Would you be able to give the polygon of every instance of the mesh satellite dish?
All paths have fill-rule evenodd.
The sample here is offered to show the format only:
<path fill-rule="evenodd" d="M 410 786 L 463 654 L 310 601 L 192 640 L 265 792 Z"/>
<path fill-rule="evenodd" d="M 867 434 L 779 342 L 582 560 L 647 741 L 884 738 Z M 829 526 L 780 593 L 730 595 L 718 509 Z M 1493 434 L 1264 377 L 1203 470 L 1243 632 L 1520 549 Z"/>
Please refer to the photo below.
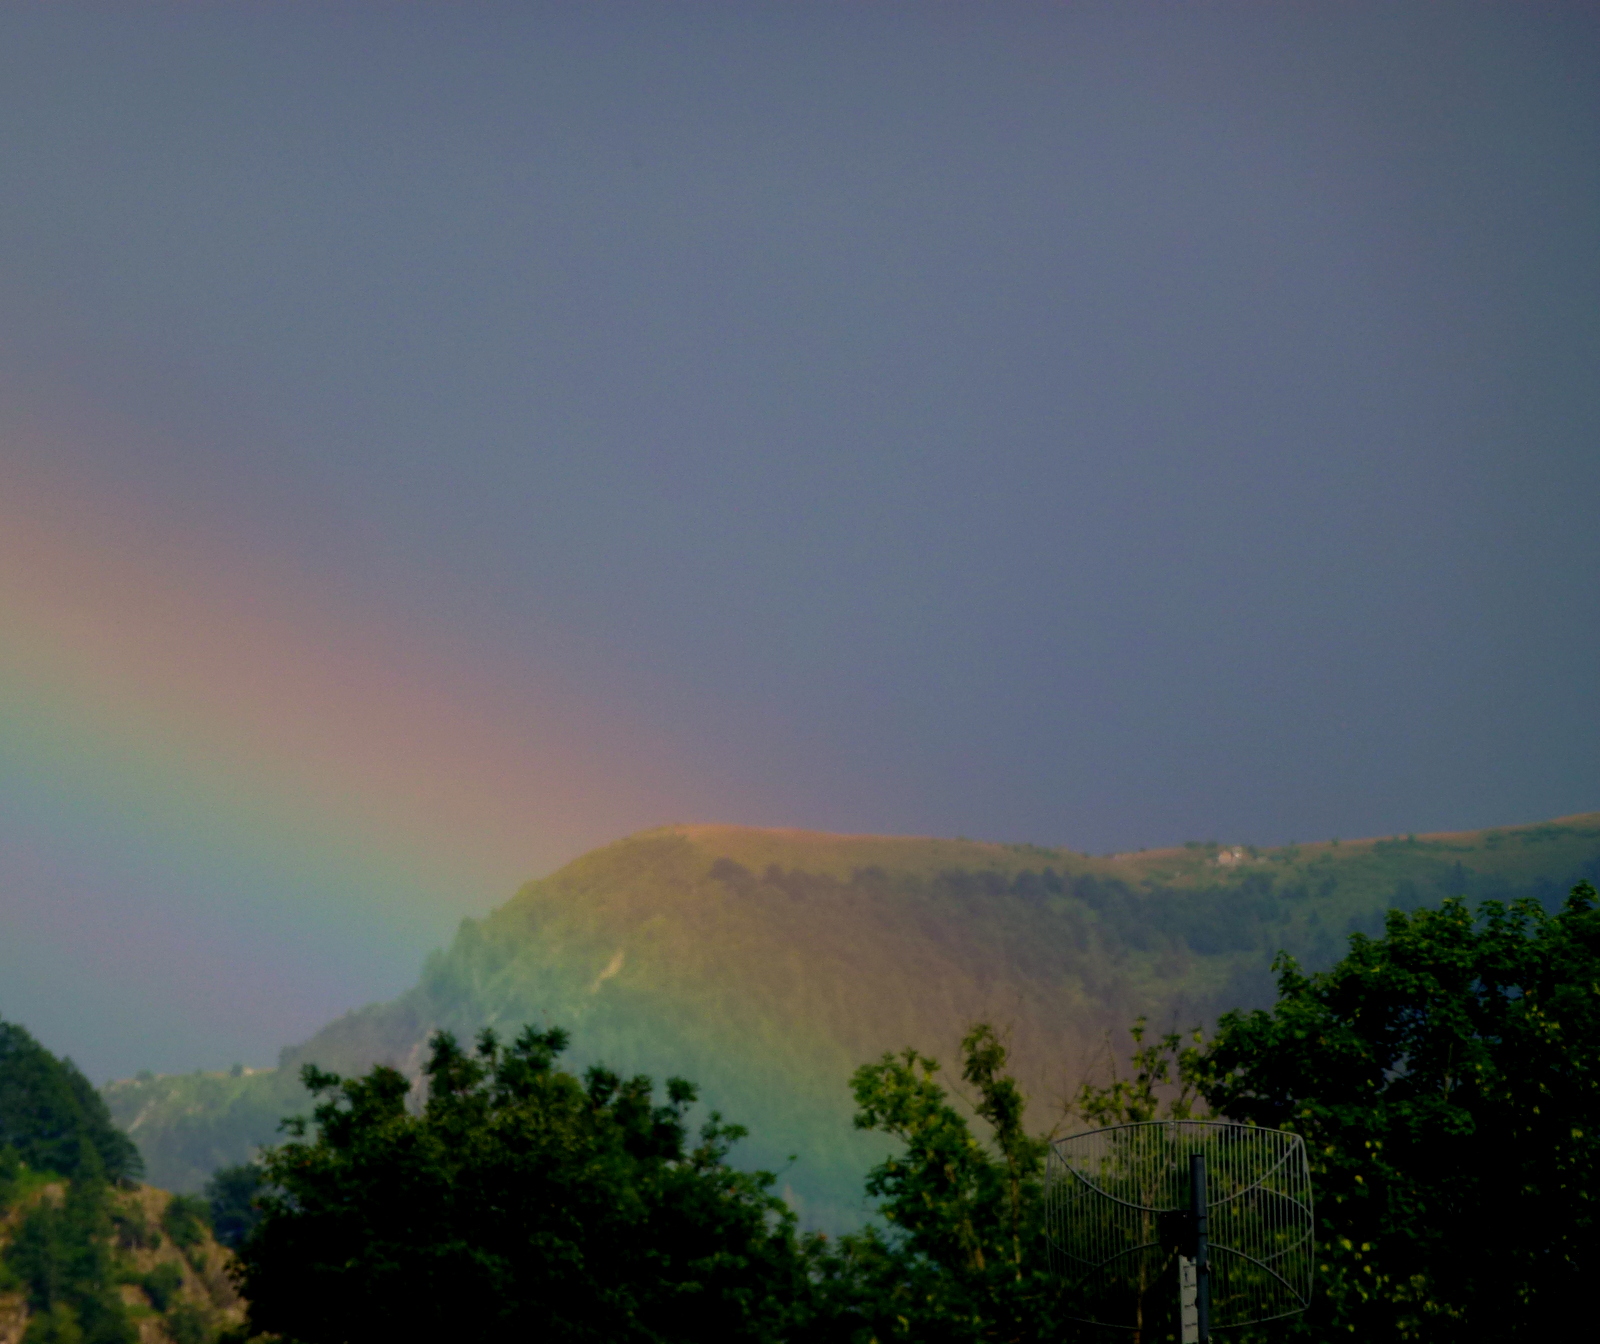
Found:
<path fill-rule="evenodd" d="M 1047 1229 L 1053 1267 L 1064 1279 L 1067 1315 L 1080 1322 L 1133 1332 L 1138 1344 L 1177 1339 L 1193 1344 L 1209 1340 L 1211 1332 L 1301 1313 L 1309 1301 L 1313 1268 L 1312 1194 L 1305 1145 L 1300 1135 L 1225 1122 L 1159 1121 L 1118 1126 L 1080 1134 L 1052 1143 L 1047 1170 Z"/>

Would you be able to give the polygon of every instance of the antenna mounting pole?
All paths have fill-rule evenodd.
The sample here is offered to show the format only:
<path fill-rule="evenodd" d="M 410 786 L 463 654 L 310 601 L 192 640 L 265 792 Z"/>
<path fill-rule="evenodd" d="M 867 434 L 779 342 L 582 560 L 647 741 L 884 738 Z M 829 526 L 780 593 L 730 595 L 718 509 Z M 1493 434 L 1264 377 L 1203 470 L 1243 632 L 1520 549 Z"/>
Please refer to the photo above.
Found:
<path fill-rule="evenodd" d="M 1191 1214 L 1194 1230 L 1194 1269 L 1196 1281 L 1196 1320 L 1198 1344 L 1210 1344 L 1210 1288 L 1208 1205 L 1205 1157 L 1203 1153 L 1193 1153 L 1190 1157 Z"/>
<path fill-rule="evenodd" d="M 1297 1134 L 1234 1123 L 1169 1119 L 1107 1127 L 1054 1141 L 1047 1171 L 1047 1209 L 1052 1269 L 1065 1278 L 1063 1306 L 1072 1321 L 1133 1332 L 1139 1338 L 1210 1344 L 1211 1332 L 1295 1316 L 1308 1307 L 1315 1271 L 1312 1195 L 1305 1141 Z"/>

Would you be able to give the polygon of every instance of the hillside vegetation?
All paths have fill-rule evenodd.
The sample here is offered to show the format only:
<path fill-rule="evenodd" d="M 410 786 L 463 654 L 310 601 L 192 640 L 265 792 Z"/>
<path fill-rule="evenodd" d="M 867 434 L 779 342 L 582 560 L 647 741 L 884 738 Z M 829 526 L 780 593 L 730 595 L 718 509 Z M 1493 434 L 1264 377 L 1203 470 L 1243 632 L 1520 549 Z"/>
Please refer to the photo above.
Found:
<path fill-rule="evenodd" d="M 212 1235 L 208 1207 L 198 1199 L 136 1184 L 139 1157 L 132 1143 L 112 1125 L 104 1103 L 70 1061 L 54 1056 L 18 1024 L 0 1021 L 0 1344 L 207 1344 L 242 1320 L 243 1308 L 227 1272 L 227 1256 Z"/>
<path fill-rule="evenodd" d="M 680 1074 L 699 1083 L 707 1103 L 754 1131 L 738 1159 L 781 1172 L 779 1187 L 813 1224 L 839 1227 L 859 1220 L 862 1175 L 883 1151 L 881 1140 L 851 1130 L 850 1076 L 860 1063 L 908 1045 L 950 1059 L 968 1023 L 993 1020 L 1007 1030 L 1019 1078 L 1034 1101 L 1030 1124 L 1047 1129 L 1081 1082 L 1108 1068 L 1107 1038 L 1141 1013 L 1162 1027 L 1212 1021 L 1224 1009 L 1272 1003 L 1271 957 L 1282 948 L 1313 970 L 1333 964 L 1353 931 L 1377 932 L 1387 908 L 1410 910 L 1455 894 L 1477 899 L 1531 896 L 1553 908 L 1577 880 L 1600 877 L 1600 813 L 1538 825 L 1468 833 L 1326 843 L 1265 850 L 1209 844 L 1098 858 L 1063 850 L 951 840 L 844 836 L 712 826 L 664 827 L 595 851 L 525 888 L 486 919 L 465 922 L 450 948 L 432 956 L 417 987 L 394 1001 L 353 1012 L 282 1055 L 279 1069 L 236 1076 L 207 1074 L 120 1081 L 104 1090 L 114 1118 L 138 1141 L 153 1181 L 194 1191 L 216 1167 L 244 1160 L 255 1145 L 274 1141 L 281 1116 L 309 1108 L 297 1074 L 304 1062 L 352 1075 L 384 1062 L 418 1076 L 431 1032 L 444 1027 L 468 1039 L 482 1027 L 560 1026 L 573 1031 L 575 1066 L 601 1060 L 623 1073 Z"/>
<path fill-rule="evenodd" d="M 228 1257 L 195 1205 L 151 1186 L 83 1188 L 78 1182 L 42 1175 L 16 1183 L 0 1218 L 0 1344 L 21 1344 L 33 1324 L 32 1340 L 138 1341 L 142 1344 L 206 1344 L 244 1319 L 242 1303 L 227 1273 Z M 85 1298 L 104 1297 L 100 1311 L 85 1310 Z"/>
<path fill-rule="evenodd" d="M 949 1072 L 911 1048 L 860 1066 L 851 1077 L 856 1122 L 891 1145 L 864 1182 L 876 1216 L 861 1232 L 799 1234 L 795 1212 L 771 1193 L 774 1175 L 729 1166 L 740 1132 L 710 1119 L 691 1137 L 692 1081 L 564 1070 L 567 1033 L 526 1027 L 510 1042 L 487 1028 L 470 1047 L 438 1031 L 423 1070 L 426 1101 L 412 1105 L 413 1079 L 382 1064 L 357 1079 L 306 1067 L 315 1116 L 212 1187 L 220 1237 L 246 1230 L 236 1267 L 253 1334 L 317 1344 L 387 1344 L 399 1337 L 526 1338 L 609 1344 L 1044 1344 L 1101 1336 L 1090 1320 L 1151 1342 L 1179 1337 L 1178 1255 L 1188 1241 L 1185 1220 L 1098 1218 L 1079 1181 L 1050 1179 L 1047 1137 L 1026 1130 L 1027 1101 L 993 1026 L 973 1023 Z M 1356 934 L 1334 968 L 1310 975 L 1280 956 L 1273 1009 L 1224 1013 L 1211 1034 L 1131 1032 L 1138 1046 L 1119 1077 L 1076 1098 L 1084 1122 L 1120 1127 L 1101 1149 L 1110 1176 L 1164 1151 L 1177 1176 L 1186 1154 L 1203 1156 L 1218 1181 L 1209 1283 L 1213 1326 L 1244 1343 L 1455 1344 L 1465 1336 L 1531 1344 L 1567 1337 L 1590 1301 L 1600 1157 L 1600 895 L 1585 881 L 1552 914 L 1533 898 L 1389 911 L 1381 937 Z M 1301 1135 L 1315 1201 L 1302 1205 L 1272 1170 L 1253 1192 L 1239 1187 L 1247 1161 L 1231 1125 L 1173 1129 L 1164 1121 L 1222 1117 Z M 955 1074 L 971 1092 L 971 1107 L 954 1106 L 942 1080 Z M 1070 1258 L 1093 1244 L 1120 1272 Z M 1058 1197 L 1079 1213 L 1045 1235 Z M 1489 1238 L 1483 1212 L 1514 1209 Z M 1249 1327 L 1266 1310 L 1278 1324 Z"/>
<path fill-rule="evenodd" d="M 23 1026 L 0 1020 L 0 1155 L 33 1171 L 51 1171 L 67 1177 L 94 1177 L 118 1181 L 132 1180 L 141 1174 L 142 1165 L 136 1146 L 113 1124 L 104 1100 L 70 1060 L 57 1058 L 37 1042 Z"/>

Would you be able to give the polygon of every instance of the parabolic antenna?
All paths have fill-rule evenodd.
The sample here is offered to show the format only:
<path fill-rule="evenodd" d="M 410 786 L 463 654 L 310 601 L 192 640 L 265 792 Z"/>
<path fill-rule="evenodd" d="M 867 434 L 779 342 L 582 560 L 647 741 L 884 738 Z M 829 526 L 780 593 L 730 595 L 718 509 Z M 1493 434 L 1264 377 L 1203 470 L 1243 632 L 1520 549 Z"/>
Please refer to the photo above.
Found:
<path fill-rule="evenodd" d="M 1065 1310 L 1072 1320 L 1134 1332 L 1138 1344 L 1170 1340 L 1207 1341 L 1212 1331 L 1285 1317 L 1306 1309 L 1314 1270 L 1312 1197 L 1305 1142 L 1296 1134 L 1225 1122 L 1161 1121 L 1110 1127 L 1053 1142 L 1047 1168 L 1047 1227 L 1053 1268 L 1065 1279 Z"/>

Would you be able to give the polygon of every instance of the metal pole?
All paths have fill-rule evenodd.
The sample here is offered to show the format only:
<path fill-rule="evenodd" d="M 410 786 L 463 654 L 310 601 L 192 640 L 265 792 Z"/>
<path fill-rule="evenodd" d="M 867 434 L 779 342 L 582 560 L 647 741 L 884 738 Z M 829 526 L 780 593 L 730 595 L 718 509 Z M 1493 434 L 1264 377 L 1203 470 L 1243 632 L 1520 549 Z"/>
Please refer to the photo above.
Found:
<path fill-rule="evenodd" d="M 1209 1263 L 1206 1165 L 1204 1154 L 1196 1153 L 1190 1157 L 1191 1211 L 1194 1222 L 1195 1238 L 1196 1309 L 1199 1344 L 1209 1344 L 1210 1328 L 1211 1284 Z"/>
<path fill-rule="evenodd" d="M 1179 1277 L 1180 1333 L 1181 1344 L 1199 1344 L 1199 1329 L 1197 1309 L 1197 1283 L 1194 1259 L 1180 1252 L 1177 1257 Z"/>

